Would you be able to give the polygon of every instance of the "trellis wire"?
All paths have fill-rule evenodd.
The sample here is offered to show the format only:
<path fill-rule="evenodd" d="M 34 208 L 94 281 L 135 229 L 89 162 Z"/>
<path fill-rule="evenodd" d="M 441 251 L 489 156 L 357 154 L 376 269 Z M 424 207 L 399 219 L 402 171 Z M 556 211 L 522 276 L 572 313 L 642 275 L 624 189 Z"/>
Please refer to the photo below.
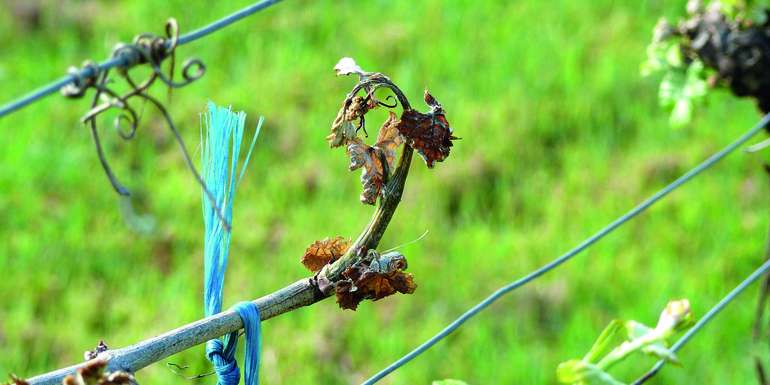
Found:
<path fill-rule="evenodd" d="M 95 75 L 90 67 L 86 67 L 74 74 L 71 74 L 27 94 L 0 107 L 0 118 L 24 107 L 55 92 L 79 78 L 88 78 Z M 199 39 L 234 23 L 257 12 L 277 3 L 282 0 L 264 0 L 246 7 L 225 17 L 198 29 L 181 36 L 178 41 L 178 45 L 182 45 Z M 125 58 L 117 57 L 98 63 L 99 72 L 113 68 L 126 66 Z"/>
<path fill-rule="evenodd" d="M 699 331 L 717 315 L 722 310 L 748 287 L 770 270 L 770 260 L 767 260 L 756 270 L 737 286 L 727 295 L 715 305 L 690 329 L 670 348 L 671 352 L 676 352 L 681 348 Z M 631 384 L 638 385 L 642 384 L 655 375 L 664 365 L 666 361 L 660 360 L 654 365 L 652 369 L 643 376 Z"/>
<path fill-rule="evenodd" d="M 770 121 L 770 114 L 766 114 L 756 125 L 733 142 L 645 200 L 629 211 L 609 224 L 574 248 L 552 261 L 520 279 L 502 287 L 468 310 L 438 333 L 407 354 L 362 383 L 362 385 L 370 385 L 375 383 L 423 353 L 462 325 L 468 320 L 506 294 L 536 279 L 566 262 L 601 239 L 641 213 L 658 201 L 702 172 L 715 164 L 748 141 L 765 127 Z"/>

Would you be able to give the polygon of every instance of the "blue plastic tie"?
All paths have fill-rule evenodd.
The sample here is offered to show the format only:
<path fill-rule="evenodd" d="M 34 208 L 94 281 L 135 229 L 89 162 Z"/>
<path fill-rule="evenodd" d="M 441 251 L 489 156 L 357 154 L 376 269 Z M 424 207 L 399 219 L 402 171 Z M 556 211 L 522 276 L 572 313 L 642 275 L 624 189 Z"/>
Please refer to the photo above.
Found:
<path fill-rule="evenodd" d="M 243 322 L 245 331 L 246 347 L 244 365 L 244 384 L 258 384 L 261 344 L 261 320 L 258 307 L 253 302 L 245 301 L 235 305 L 233 309 L 237 311 Z"/>
<path fill-rule="evenodd" d="M 237 304 L 232 308 L 239 314 L 244 325 L 246 340 L 246 345 L 244 374 L 245 384 L 258 385 L 261 343 L 260 316 L 258 307 L 252 302 L 245 301 Z M 218 385 L 237 385 L 240 380 L 240 372 L 234 356 L 237 348 L 237 332 L 228 334 L 223 340 L 216 339 L 208 341 L 206 345 L 206 355 L 213 365 L 218 378 Z"/>
<path fill-rule="evenodd" d="M 240 173 L 238 173 L 238 162 L 245 124 L 245 112 L 234 113 L 230 108 L 219 107 L 209 102 L 208 113 L 202 116 L 205 132 L 201 130 L 203 177 L 209 190 L 215 198 L 218 206 L 222 208 L 226 221 L 232 224 L 232 214 L 235 191 L 240 182 L 247 166 L 263 121 L 260 119 Z M 231 234 L 224 226 L 217 216 L 215 207 L 204 193 L 202 201 L 205 231 L 204 246 L 204 312 L 207 317 L 221 312 L 224 280 L 228 257 Z M 258 384 L 258 373 L 260 346 L 260 317 L 258 307 L 252 302 L 242 302 L 232 308 L 240 315 L 246 334 L 246 352 L 244 374 L 246 385 L 254 385 Z M 206 345 L 206 356 L 212 363 L 218 378 L 218 385 L 237 385 L 240 381 L 240 372 L 235 358 L 238 336 L 237 332 L 233 332 L 220 339 L 208 341 Z"/>

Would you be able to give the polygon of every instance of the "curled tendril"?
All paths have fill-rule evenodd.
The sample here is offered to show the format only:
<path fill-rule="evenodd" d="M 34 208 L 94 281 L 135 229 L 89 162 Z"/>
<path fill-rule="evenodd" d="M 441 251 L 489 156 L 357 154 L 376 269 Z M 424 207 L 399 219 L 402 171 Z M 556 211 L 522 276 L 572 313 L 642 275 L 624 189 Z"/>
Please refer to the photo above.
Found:
<path fill-rule="evenodd" d="M 159 79 L 171 89 L 185 86 L 205 75 L 205 65 L 198 59 L 187 59 L 181 70 L 183 81 L 175 82 L 173 78 L 175 52 L 179 39 L 179 30 L 177 22 L 171 18 L 165 25 L 166 37 L 162 37 L 149 33 L 141 34 L 135 37 L 132 44 L 119 44 L 113 51 L 112 57 L 121 60 L 117 72 L 131 88 L 121 95 L 110 88 L 110 69 L 102 70 L 93 62 L 86 62 L 81 70 L 69 69 L 74 80 L 60 91 L 67 97 L 76 98 L 84 96 L 89 87 L 95 90 L 90 108 L 81 119 L 90 129 L 98 157 L 108 179 L 117 193 L 124 196 L 130 195 L 129 191 L 115 176 L 104 152 L 96 121 L 101 114 L 114 109 L 121 112 L 113 120 L 114 128 L 121 139 L 128 140 L 135 138 L 140 117 L 129 101 L 135 98 L 150 103 L 160 112 L 180 147 L 186 164 L 210 201 L 225 229 L 229 230 L 230 226 L 221 209 L 192 162 L 181 135 L 166 108 L 160 101 L 148 94 L 149 88 Z M 129 73 L 129 69 L 139 64 L 149 64 L 153 72 L 143 81 L 136 81 Z M 169 75 L 163 73 L 161 64 L 167 58 L 171 59 Z"/>
<path fill-rule="evenodd" d="M 374 74 L 363 79 L 358 83 L 354 87 L 348 95 L 349 99 L 363 89 L 366 90 L 368 96 L 372 95 L 378 88 L 388 88 L 393 92 L 404 110 L 409 110 L 411 107 L 408 100 L 399 87 L 394 84 L 387 76 L 379 73 L 374 73 Z M 385 98 L 389 100 L 393 98 Z"/>
<path fill-rule="evenodd" d="M 400 103 L 404 110 L 410 110 L 411 108 L 408 100 L 399 87 L 394 84 L 388 77 L 380 73 L 367 73 L 353 88 L 348 94 L 345 100 L 343 115 L 351 105 L 354 97 L 363 90 L 367 93 L 363 99 L 363 103 L 367 104 L 372 101 L 381 106 L 388 108 L 396 108 Z M 394 104 L 388 104 L 374 98 L 374 92 L 381 88 L 387 88 L 391 90 L 394 95 L 388 95 L 385 100 L 392 100 Z M 356 130 L 363 130 L 365 136 L 368 137 L 368 133 L 365 126 L 365 119 L 364 114 L 361 114 Z"/>
<path fill-rule="evenodd" d="M 195 81 L 204 75 L 206 70 L 205 64 L 200 60 L 196 58 L 189 58 L 184 62 L 182 70 L 182 76 L 189 82 Z"/>
<path fill-rule="evenodd" d="M 395 108 L 398 104 L 396 101 L 394 96 L 392 95 L 388 95 L 385 100 L 393 100 L 393 104 L 391 105 L 389 105 L 383 102 L 378 100 L 377 103 L 381 106 L 388 108 Z"/>
<path fill-rule="evenodd" d="M 204 378 L 215 374 L 217 372 L 213 371 L 205 373 L 201 373 L 196 375 L 190 376 L 185 375 L 184 372 L 190 367 L 187 365 L 182 365 L 170 362 L 167 362 L 167 368 L 174 374 L 187 380 L 194 380 Z"/>
<path fill-rule="evenodd" d="M 168 42 L 167 45 L 167 50 L 172 53 L 178 45 L 179 35 L 179 28 L 178 23 L 175 18 L 171 18 L 166 22 L 165 29 Z"/>
<path fill-rule="evenodd" d="M 124 140 L 129 140 L 133 139 L 137 131 L 138 119 L 134 110 L 129 107 L 125 107 L 128 114 L 122 113 L 115 117 L 113 121 L 113 125 L 116 131 L 120 137 Z M 121 123 L 126 120 L 129 124 L 129 128 L 127 131 L 123 129 L 123 125 Z"/>

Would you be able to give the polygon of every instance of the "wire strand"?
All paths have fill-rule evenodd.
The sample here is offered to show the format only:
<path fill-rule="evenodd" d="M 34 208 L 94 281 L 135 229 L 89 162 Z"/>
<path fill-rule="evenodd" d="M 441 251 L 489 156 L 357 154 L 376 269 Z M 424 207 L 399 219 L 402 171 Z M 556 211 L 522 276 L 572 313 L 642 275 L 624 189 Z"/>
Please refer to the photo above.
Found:
<path fill-rule="evenodd" d="M 86 67 L 73 74 L 68 75 L 45 86 L 39 88 L 0 107 L 0 118 L 18 110 L 57 91 L 63 87 L 71 83 L 78 78 L 88 78 L 95 75 L 91 67 Z M 282 0 L 264 0 L 253 4 L 207 25 L 179 37 L 178 45 L 182 45 L 199 39 L 234 23 L 244 18 L 264 9 L 281 1 Z M 116 57 L 104 61 L 98 64 L 99 71 L 103 71 L 109 69 L 126 65 L 126 59 L 121 57 Z"/>
<path fill-rule="evenodd" d="M 464 313 L 437 334 L 407 354 L 362 383 L 362 385 L 370 385 L 377 382 L 389 374 L 412 360 L 433 346 L 462 325 L 468 320 L 506 294 L 536 279 L 566 262 L 647 209 L 655 203 L 702 172 L 715 164 L 744 144 L 763 129 L 770 120 L 770 114 L 766 114 L 756 125 L 736 140 L 642 202 L 585 240 L 577 246 L 559 257 L 522 278 L 502 287 Z"/>

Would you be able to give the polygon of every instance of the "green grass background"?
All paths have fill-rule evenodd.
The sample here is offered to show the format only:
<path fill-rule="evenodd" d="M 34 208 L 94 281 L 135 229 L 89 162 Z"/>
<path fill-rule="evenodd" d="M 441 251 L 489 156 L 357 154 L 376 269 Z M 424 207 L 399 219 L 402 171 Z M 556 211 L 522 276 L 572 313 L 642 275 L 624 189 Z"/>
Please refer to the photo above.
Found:
<path fill-rule="evenodd" d="M 261 114 L 267 119 L 235 207 L 234 229 L 224 306 L 265 294 L 308 274 L 298 261 L 308 243 L 327 236 L 355 237 L 368 220 L 373 208 L 359 204 L 359 173 L 348 173 L 344 150 L 330 150 L 323 139 L 353 78 L 335 78 L 332 68 L 340 57 L 352 56 L 366 69 L 388 73 L 419 107 L 425 86 L 443 103 L 459 140 L 448 159 L 430 171 L 416 158 L 401 205 L 380 246 L 386 249 L 431 231 L 425 240 L 402 248 L 419 285 L 415 294 L 362 304 L 357 312 L 341 311 L 332 299 L 265 322 L 261 380 L 266 384 L 355 384 L 400 357 L 489 293 L 559 255 L 745 131 L 759 118 L 751 102 L 715 91 L 689 127 L 673 130 L 656 100 L 658 78 L 642 79 L 638 70 L 657 17 L 683 14 L 685 1 L 287 1 L 211 36 L 178 49 L 178 58 L 200 57 L 209 71 L 193 85 L 174 91 L 168 106 L 197 160 L 200 113 L 208 100 L 247 111 L 250 128 Z M 119 176 L 135 192 L 137 212 L 155 216 L 156 229 L 146 235 L 129 226 L 97 160 L 87 129 L 78 122 L 89 102 L 54 95 L 0 121 L 0 375 L 30 376 L 77 362 L 102 338 L 112 347 L 122 347 L 202 317 L 202 229 L 200 192 L 162 120 L 147 106 L 135 141 L 118 141 L 108 121 L 102 123 L 108 153 Z M 737 153 L 573 261 L 496 303 L 425 354 L 384 380 L 383 384 L 424 384 L 448 376 L 476 384 L 553 384 L 558 362 L 584 355 L 602 328 L 615 317 L 654 323 L 668 299 L 689 298 L 698 317 L 761 263 L 768 219 L 768 179 L 762 170 L 763 155 Z M 3 103 L 62 75 L 67 66 L 107 56 L 114 44 L 146 31 L 161 32 L 167 17 L 177 17 L 184 33 L 248 4 L 247 0 L 212 2 L 167 1 L 43 1 L 39 26 L 17 13 L 22 0 L 0 4 L 0 95 Z M 680 353 L 684 368 L 666 368 L 652 384 L 733 384 L 754 382 L 752 350 L 751 331 L 757 288 L 738 299 Z M 140 383 L 187 384 L 160 363 L 138 373 Z M 165 360 L 191 366 L 190 375 L 210 370 L 200 346 Z M 654 362 L 639 356 L 612 372 L 629 382 Z M 373 130 L 384 112 L 369 118 Z M 166 91 L 158 84 L 154 95 L 165 98 Z"/>

